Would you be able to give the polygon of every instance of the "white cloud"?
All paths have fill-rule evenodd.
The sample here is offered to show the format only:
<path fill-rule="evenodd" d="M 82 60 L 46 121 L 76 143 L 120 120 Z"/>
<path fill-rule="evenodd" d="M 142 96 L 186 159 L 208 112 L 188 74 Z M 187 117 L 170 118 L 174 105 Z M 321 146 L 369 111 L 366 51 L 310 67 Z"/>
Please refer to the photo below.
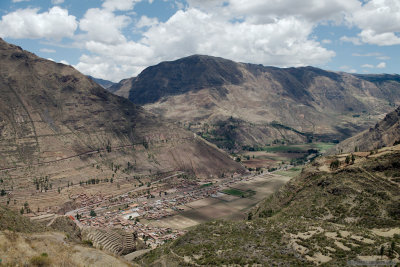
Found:
<path fill-rule="evenodd" d="M 335 53 L 327 50 L 317 42 L 308 38 L 312 32 L 313 24 L 294 18 L 287 18 L 278 20 L 274 23 L 256 25 L 248 22 L 230 22 L 219 16 L 201 11 L 192 7 L 185 11 L 179 11 L 167 21 L 149 29 L 144 35 L 143 43 L 154 49 L 155 53 L 160 59 L 175 58 L 192 54 L 205 54 L 219 56 L 239 61 L 286 66 L 296 66 L 322 63 L 328 61 Z"/>
<path fill-rule="evenodd" d="M 27 2 L 31 0 L 12 0 L 13 3 L 23 2 Z"/>
<path fill-rule="evenodd" d="M 380 33 L 379 34 L 372 30 L 368 29 L 367 30 L 363 30 L 359 35 L 364 43 L 373 44 L 383 46 L 397 45 L 400 44 L 400 39 L 396 34 L 392 32 Z"/>
<path fill-rule="evenodd" d="M 370 69 L 374 68 L 381 69 L 386 68 L 386 64 L 385 62 L 381 62 L 375 66 L 371 64 L 364 64 L 360 67 L 365 68 L 372 68 Z"/>
<path fill-rule="evenodd" d="M 368 64 L 364 64 L 360 67 L 365 68 L 374 68 L 374 65 Z"/>
<path fill-rule="evenodd" d="M 166 60 L 172 60 L 194 54 L 204 54 L 218 56 L 238 61 L 277 66 L 299 66 L 324 64 L 336 54 L 325 48 L 311 36 L 315 24 L 306 19 L 290 16 L 278 19 L 272 22 L 261 24 L 245 20 L 233 20 L 227 12 L 222 14 L 190 7 L 185 10 L 179 10 L 164 23 L 147 17 L 141 17 L 135 28 L 150 27 L 142 33 L 143 38 L 136 42 L 126 40 L 121 31 L 128 23 L 123 18 L 118 23 L 118 17 L 106 10 L 96 9 L 89 10 L 81 21 L 80 28 L 87 32 L 85 48 L 95 56 L 83 55 L 76 67 L 85 73 L 115 81 L 136 75 L 145 67 Z"/>
<path fill-rule="evenodd" d="M 39 50 L 40 52 L 47 53 L 56 53 L 56 50 L 53 49 L 43 48 Z"/>
<path fill-rule="evenodd" d="M 358 8 L 360 4 L 358 0 L 310 0 L 306 1 L 288 0 L 271 0 L 267 1 L 263 0 L 254 0 L 250 1 L 244 0 L 229 0 L 231 1 L 221 0 L 204 1 L 202 0 L 188 0 L 189 5 L 210 12 L 211 10 L 220 9 L 223 7 L 224 12 L 239 17 L 246 17 L 246 21 L 251 21 L 255 23 L 268 23 L 275 20 L 276 18 L 293 17 L 297 17 L 314 22 L 332 20 L 339 22 L 350 12 Z"/>
<path fill-rule="evenodd" d="M 357 73 L 357 70 L 349 66 L 345 65 L 341 66 L 338 68 L 346 72 L 351 73 Z"/>
<path fill-rule="evenodd" d="M 333 42 L 329 39 L 323 39 L 321 42 L 324 44 L 330 44 Z"/>
<path fill-rule="evenodd" d="M 51 3 L 54 5 L 56 5 L 64 3 L 64 0 L 51 0 Z"/>
<path fill-rule="evenodd" d="M 384 62 L 379 63 L 376 67 L 377 68 L 381 69 L 386 68 L 386 63 Z"/>
<path fill-rule="evenodd" d="M 59 62 L 66 65 L 70 65 L 68 61 L 64 60 L 62 60 Z"/>
<path fill-rule="evenodd" d="M 135 26 L 138 28 L 148 27 L 153 26 L 158 24 L 159 22 L 157 18 L 150 18 L 146 16 L 142 16 L 138 22 L 137 22 Z"/>
<path fill-rule="evenodd" d="M 60 40 L 64 37 L 73 37 L 73 36 L 78 24 L 76 20 L 75 16 L 69 15 L 67 10 L 56 6 L 51 8 L 48 12 L 38 13 L 39 9 L 35 8 L 19 9 L 3 16 L 0 22 L 0 36 L 14 38 L 31 38 L 29 39 L 43 38 Z"/>
<path fill-rule="evenodd" d="M 131 20 L 128 16 L 122 15 L 116 15 L 112 12 L 104 9 L 92 8 L 87 11 L 84 16 L 80 21 L 79 26 L 81 30 L 88 33 L 84 36 L 83 36 L 85 40 L 89 40 L 113 44 L 124 42 L 126 41 L 126 37 L 122 34 L 121 30 L 129 24 Z"/>
<path fill-rule="evenodd" d="M 383 46 L 395 45 L 400 44 L 400 39 L 399 35 L 400 31 L 400 1 L 396 0 L 369 0 L 360 8 L 356 9 L 347 20 L 361 29 L 361 33 L 358 35 L 364 43 L 373 44 Z"/>
<path fill-rule="evenodd" d="M 362 43 L 360 39 L 361 38 L 355 37 L 342 36 L 340 39 L 342 42 L 350 42 L 354 44 L 355 45 L 361 45 Z"/>
<path fill-rule="evenodd" d="M 140 2 L 142 0 L 106 0 L 102 5 L 103 8 L 109 10 L 109 11 L 113 11 L 117 10 L 124 11 L 132 10 L 136 2 Z"/>

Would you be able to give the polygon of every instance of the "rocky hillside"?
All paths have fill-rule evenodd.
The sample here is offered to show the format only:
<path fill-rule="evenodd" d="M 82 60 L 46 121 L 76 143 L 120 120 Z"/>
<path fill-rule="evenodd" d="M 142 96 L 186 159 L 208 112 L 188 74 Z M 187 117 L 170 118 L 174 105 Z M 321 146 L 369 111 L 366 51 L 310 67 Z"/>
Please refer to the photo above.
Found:
<path fill-rule="evenodd" d="M 124 96 L 148 110 L 179 122 L 186 127 L 224 148 L 239 148 L 243 146 L 264 146 L 276 140 L 285 139 L 290 142 L 306 142 L 312 139 L 325 141 L 342 140 L 369 127 L 400 102 L 400 75 L 355 75 L 333 72 L 311 67 L 291 68 L 279 68 L 233 62 L 229 60 L 207 56 L 195 55 L 170 62 L 164 62 L 146 69 L 137 77 L 124 80 L 112 87 L 116 94 Z M 231 124 L 231 118 L 239 123 Z M 228 129 L 224 126 L 228 124 Z"/>
<path fill-rule="evenodd" d="M 80 184 L 89 179 L 114 182 L 116 191 L 120 189 L 120 181 L 134 186 L 134 182 L 128 182 L 128 177 L 144 175 L 158 175 L 166 172 L 181 171 L 201 177 L 206 177 L 243 171 L 242 167 L 228 156 L 192 133 L 176 125 L 164 122 L 126 99 L 112 94 L 72 67 L 40 58 L 18 47 L 0 40 L 0 186 L 9 196 L 0 197 L 0 202 L 5 203 L 7 199 L 19 209 L 27 199 L 38 199 L 37 190 L 53 194 L 51 201 L 53 206 L 69 200 L 70 193 L 65 193 L 63 200 L 57 191 Z M 110 186 L 105 192 L 112 194 Z M 49 204 L 47 197 L 43 204 Z M 35 210 L 40 208 L 40 202 Z"/>
<path fill-rule="evenodd" d="M 387 114 L 384 119 L 379 122 L 373 127 L 355 136 L 345 140 L 335 147 L 335 152 L 342 152 L 365 151 L 370 151 L 387 146 L 391 146 L 400 143 L 400 106 L 397 109 Z"/>
<path fill-rule="evenodd" d="M 243 266 L 257 264 L 264 266 L 299 266 L 327 264 L 326 266 L 346 266 L 349 261 L 389 261 L 400 262 L 400 210 L 398 204 L 400 200 L 400 146 L 378 150 L 373 156 L 366 156 L 361 153 L 356 153 L 353 160 L 349 154 L 321 158 L 305 168 L 301 175 L 292 180 L 271 197 L 257 205 L 249 215 L 247 220 L 239 222 L 216 221 L 201 225 L 191 230 L 184 236 L 171 243 L 153 251 L 138 259 L 138 263 L 148 266 L 197 266 L 238 265 Z M 349 155 L 350 161 L 345 160 Z"/>

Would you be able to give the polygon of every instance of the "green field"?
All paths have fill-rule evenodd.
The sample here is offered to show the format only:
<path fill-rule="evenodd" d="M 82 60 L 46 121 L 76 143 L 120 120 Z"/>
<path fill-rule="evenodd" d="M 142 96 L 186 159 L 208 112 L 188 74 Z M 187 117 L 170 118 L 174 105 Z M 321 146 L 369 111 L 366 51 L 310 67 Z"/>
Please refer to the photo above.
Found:
<path fill-rule="evenodd" d="M 335 145 L 334 143 L 327 143 L 319 142 L 317 143 L 312 143 L 293 145 L 278 145 L 268 146 L 264 148 L 264 151 L 275 153 L 273 152 L 282 152 L 307 153 L 309 149 L 313 149 L 317 150 L 321 153 L 323 153 L 327 151 L 327 150 Z"/>
<path fill-rule="evenodd" d="M 286 171 L 279 171 L 273 172 L 276 174 L 289 177 L 295 177 L 301 173 L 302 169 L 301 167 L 294 167 Z"/>
<path fill-rule="evenodd" d="M 248 190 L 244 191 L 238 189 L 232 188 L 228 188 L 230 189 L 225 189 L 221 191 L 226 194 L 235 196 L 240 197 L 249 197 L 253 196 L 256 192 L 252 190 Z"/>
<path fill-rule="evenodd" d="M 213 183 L 205 183 L 207 184 L 203 184 L 199 187 L 202 188 L 208 187 L 213 185 Z"/>

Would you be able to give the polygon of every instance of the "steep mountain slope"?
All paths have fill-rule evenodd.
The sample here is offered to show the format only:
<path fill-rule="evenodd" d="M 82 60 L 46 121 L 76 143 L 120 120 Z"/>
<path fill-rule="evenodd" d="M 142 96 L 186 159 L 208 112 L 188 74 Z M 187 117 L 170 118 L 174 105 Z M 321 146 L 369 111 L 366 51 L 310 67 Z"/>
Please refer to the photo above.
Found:
<path fill-rule="evenodd" d="M 248 220 L 239 222 L 217 221 L 201 225 L 191 230 L 184 236 L 139 258 L 136 262 L 149 266 L 177 266 L 186 265 L 190 266 L 249 265 L 258 264 L 262 266 L 305 266 L 324 263 L 328 266 L 347 266 L 351 260 L 355 262 L 368 261 L 400 261 L 400 210 L 398 204 L 400 200 L 400 145 L 390 149 L 382 149 L 370 157 L 356 156 L 354 163 L 345 164 L 346 154 L 327 158 L 321 158 L 304 169 L 301 175 L 293 179 L 270 198 L 260 203 L 248 216 Z M 341 163 L 339 167 L 333 170 L 329 168 L 331 162 L 339 159 Z"/>
<path fill-rule="evenodd" d="M 400 106 L 397 109 L 387 114 L 384 119 L 379 122 L 373 127 L 357 135 L 345 140 L 336 146 L 335 149 L 336 152 L 347 152 L 360 151 L 370 151 L 375 149 L 400 143 Z"/>
<path fill-rule="evenodd" d="M 113 87 L 115 93 L 126 97 L 129 89 L 129 99 L 135 103 L 144 105 L 145 109 L 182 123 L 193 131 L 224 148 L 239 148 L 244 145 L 251 146 L 255 145 L 264 146 L 276 140 L 286 139 L 291 142 L 304 142 L 313 139 L 325 140 L 344 139 L 370 126 L 400 102 L 400 75 L 387 75 L 373 76 L 331 72 L 311 67 L 293 68 L 284 69 L 251 64 L 237 63 L 229 60 L 207 56 L 195 55 L 170 62 L 164 62 L 146 69 L 137 77 L 125 80 Z M 220 125 L 230 124 L 231 134 Z M 233 124 L 229 121 L 230 117 L 240 123 Z"/>
<path fill-rule="evenodd" d="M 78 184 L 89 179 L 102 180 L 113 178 L 119 190 L 119 183 L 123 181 L 134 186 L 134 182 L 128 182 L 128 178 L 134 175 L 156 174 L 180 170 L 202 177 L 243 171 L 242 167 L 228 156 L 191 133 L 175 125 L 166 123 L 123 98 L 113 95 L 71 67 L 49 61 L 0 40 L 0 185 L 9 195 L 13 204 L 20 205 L 28 199 L 37 199 L 35 187 L 41 187 L 40 191 L 50 191 L 52 203 L 45 202 L 54 206 L 69 200 L 70 194 L 66 193 L 63 197 L 57 193 L 57 189 L 69 188 L 71 184 Z M 0 201 L 5 202 L 6 197 L 1 197 Z M 97 190 L 106 190 L 110 186 L 105 187 Z"/>

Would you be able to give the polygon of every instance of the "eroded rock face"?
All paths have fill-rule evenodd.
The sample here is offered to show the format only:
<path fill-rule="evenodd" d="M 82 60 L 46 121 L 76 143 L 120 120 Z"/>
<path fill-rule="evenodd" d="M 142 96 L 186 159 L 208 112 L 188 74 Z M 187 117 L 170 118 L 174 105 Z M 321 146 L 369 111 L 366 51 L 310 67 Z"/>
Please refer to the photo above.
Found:
<path fill-rule="evenodd" d="M 236 128 L 234 140 L 239 146 L 248 145 L 264 145 L 278 139 L 286 139 L 293 142 L 306 141 L 310 136 L 316 139 L 325 141 L 335 139 L 342 140 L 371 126 L 386 113 L 391 111 L 395 105 L 400 104 L 400 75 L 356 75 L 327 71 L 313 67 L 285 68 L 266 67 L 259 65 L 239 63 L 224 59 L 207 56 L 195 55 L 170 62 L 164 62 L 146 69 L 137 77 L 124 80 L 111 88 L 116 94 L 129 98 L 132 102 L 143 105 L 145 109 L 190 126 L 196 132 L 205 132 L 201 128 L 206 124 L 217 132 L 223 130 L 218 124 L 227 124 L 231 118 L 242 121 Z M 211 141 L 219 140 L 222 136 L 212 136 Z M 275 122 L 287 128 L 277 127 Z"/>

